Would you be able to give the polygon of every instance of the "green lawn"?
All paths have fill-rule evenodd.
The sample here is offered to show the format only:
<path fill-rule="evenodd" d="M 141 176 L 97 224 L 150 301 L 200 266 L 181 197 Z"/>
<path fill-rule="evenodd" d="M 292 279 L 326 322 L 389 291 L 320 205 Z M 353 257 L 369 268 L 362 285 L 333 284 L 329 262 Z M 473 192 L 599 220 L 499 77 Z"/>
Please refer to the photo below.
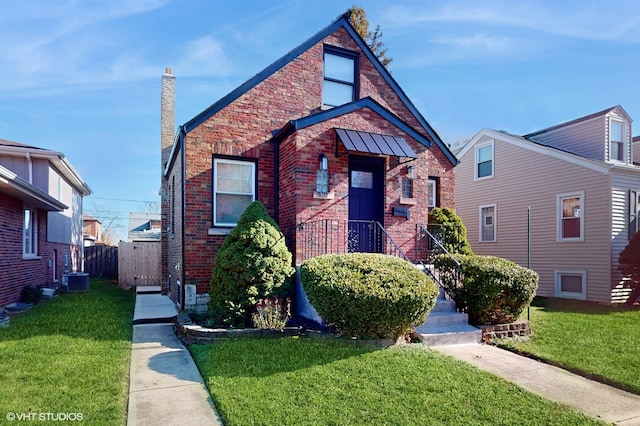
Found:
<path fill-rule="evenodd" d="M 577 425 L 601 424 L 579 413 L 531 394 L 512 384 L 420 345 L 410 345 L 377 350 L 336 339 L 287 338 L 265 339 L 229 339 L 213 345 L 192 345 L 191 350 L 225 425 L 393 425 Z"/>
<path fill-rule="evenodd" d="M 107 282 L 91 279 L 89 292 L 66 294 L 43 301 L 28 312 L 12 318 L 9 328 L 0 329 L 0 423 L 4 424 L 7 413 L 80 413 L 83 421 L 55 423 L 60 424 L 81 423 L 95 425 L 109 425 L 126 424 L 126 411 L 128 395 L 128 378 L 130 362 L 132 329 L 131 322 L 135 299 L 134 292 L 122 290 Z M 38 420 L 37 415 L 32 423 L 52 424 Z"/>
<path fill-rule="evenodd" d="M 640 395 L 640 326 L 640 307 L 630 308 L 561 299 L 536 298 L 531 309 L 531 324 L 533 335 L 528 341 L 505 341 L 501 343 L 509 347 L 532 354 L 540 358 L 551 361 L 584 374 L 596 376 L 603 381 L 614 384 Z"/>

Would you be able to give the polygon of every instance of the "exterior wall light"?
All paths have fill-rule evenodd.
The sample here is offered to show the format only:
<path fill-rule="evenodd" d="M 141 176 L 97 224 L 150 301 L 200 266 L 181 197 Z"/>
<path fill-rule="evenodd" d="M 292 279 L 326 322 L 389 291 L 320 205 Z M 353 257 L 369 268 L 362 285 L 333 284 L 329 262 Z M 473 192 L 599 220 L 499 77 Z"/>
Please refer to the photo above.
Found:
<path fill-rule="evenodd" d="M 316 185 L 316 192 L 321 194 L 325 194 L 329 192 L 328 183 L 329 182 L 328 175 L 328 160 L 326 156 L 322 153 L 319 157 L 319 168 L 317 172 Z"/>
<path fill-rule="evenodd" d="M 414 180 L 416 176 L 415 175 L 415 167 L 412 165 L 408 165 L 407 168 L 407 178 L 410 180 Z"/>

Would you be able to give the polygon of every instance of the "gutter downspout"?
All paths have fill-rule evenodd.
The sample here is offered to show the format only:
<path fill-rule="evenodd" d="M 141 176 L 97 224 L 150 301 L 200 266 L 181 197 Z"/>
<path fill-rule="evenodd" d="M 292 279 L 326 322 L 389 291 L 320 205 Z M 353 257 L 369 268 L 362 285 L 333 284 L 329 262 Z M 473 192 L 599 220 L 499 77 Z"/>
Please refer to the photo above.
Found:
<path fill-rule="evenodd" d="M 275 193 L 274 197 L 275 205 L 275 215 L 274 219 L 276 223 L 280 226 L 279 221 L 279 174 L 280 167 L 279 148 L 279 140 L 272 138 L 274 145 L 273 149 L 274 153 L 274 183 Z"/>
<path fill-rule="evenodd" d="M 185 311 L 186 283 L 186 265 L 185 261 L 186 257 L 185 251 L 186 247 L 185 238 L 186 220 L 185 216 L 186 208 L 186 145 L 186 134 L 182 125 L 179 129 L 182 150 L 181 155 L 182 181 L 181 219 L 182 221 L 181 244 L 182 280 L 180 300 L 180 311 Z"/>

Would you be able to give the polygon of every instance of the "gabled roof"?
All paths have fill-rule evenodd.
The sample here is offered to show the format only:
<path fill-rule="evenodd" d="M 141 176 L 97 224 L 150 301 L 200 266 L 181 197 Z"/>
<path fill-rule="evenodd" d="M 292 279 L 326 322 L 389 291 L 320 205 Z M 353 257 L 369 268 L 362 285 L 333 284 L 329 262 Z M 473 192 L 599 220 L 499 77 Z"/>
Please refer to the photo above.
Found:
<path fill-rule="evenodd" d="M 617 112 L 622 114 L 631 122 L 632 120 L 620 104 L 595 113 L 573 120 L 555 125 L 535 132 L 524 135 L 523 137 L 529 139 L 542 134 L 565 127 L 569 127 L 579 123 L 585 122 L 597 117 L 605 115 L 617 109 Z"/>
<path fill-rule="evenodd" d="M 483 128 L 458 152 L 458 157 L 462 160 L 467 153 L 479 142 L 486 137 L 499 140 L 519 147 L 534 152 L 551 157 L 563 160 L 607 175 L 614 166 L 608 165 L 600 161 L 593 160 L 547 145 L 541 144 L 521 136 L 510 134 L 506 132 Z"/>
<path fill-rule="evenodd" d="M 304 52 L 331 34 L 341 28 L 346 30 L 371 62 L 379 73 L 394 91 L 428 134 L 454 165 L 459 164 L 455 156 L 413 104 L 395 80 L 351 25 L 344 15 L 292 50 L 231 92 L 181 126 L 179 132 L 188 133 L 255 86 L 299 56 Z M 180 142 L 178 137 L 175 142 Z"/>
<path fill-rule="evenodd" d="M 23 201 L 27 206 L 48 211 L 63 211 L 69 207 L 51 196 L 18 176 L 10 170 L 0 165 L 0 192 L 4 193 L 12 197 Z"/>
<path fill-rule="evenodd" d="M 4 154 L 14 156 L 20 156 L 29 155 L 34 158 L 43 158 L 49 160 L 54 166 L 74 187 L 78 191 L 85 196 L 92 193 L 91 189 L 82 178 L 62 153 L 46 149 L 6 140 L 0 139 L 0 154 Z"/>
<path fill-rule="evenodd" d="M 381 105 L 369 96 L 350 103 L 319 112 L 318 113 L 287 122 L 287 124 L 276 132 L 273 138 L 276 143 L 281 141 L 296 131 L 364 108 L 368 108 L 376 113 L 419 142 L 427 147 L 431 146 L 431 141 Z"/>

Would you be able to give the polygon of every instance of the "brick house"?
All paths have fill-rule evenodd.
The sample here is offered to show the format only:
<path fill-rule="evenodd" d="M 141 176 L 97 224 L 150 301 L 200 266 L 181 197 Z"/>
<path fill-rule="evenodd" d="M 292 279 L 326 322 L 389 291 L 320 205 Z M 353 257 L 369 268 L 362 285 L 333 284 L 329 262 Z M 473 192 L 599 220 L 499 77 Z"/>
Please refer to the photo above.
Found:
<path fill-rule="evenodd" d="M 36 286 L 44 285 L 57 286 L 61 281 L 62 273 L 82 271 L 83 250 L 82 217 L 83 196 L 91 194 L 91 190 L 61 153 L 5 140 L 0 141 L 0 307 L 19 300 L 22 289 L 27 285 Z"/>
<path fill-rule="evenodd" d="M 433 206 L 454 207 L 454 168 L 458 161 L 346 19 L 341 17 L 246 82 L 175 130 L 173 110 L 175 79 L 169 68 L 162 78 L 162 210 L 163 286 L 182 309 L 203 308 L 208 300 L 208 287 L 215 254 L 248 204 L 254 200 L 260 200 L 281 228 L 297 265 L 309 257 L 328 252 L 359 251 L 388 252 L 391 245 L 402 250 L 410 258 L 419 257 L 416 241 L 418 227 L 427 222 L 428 209 Z"/>

